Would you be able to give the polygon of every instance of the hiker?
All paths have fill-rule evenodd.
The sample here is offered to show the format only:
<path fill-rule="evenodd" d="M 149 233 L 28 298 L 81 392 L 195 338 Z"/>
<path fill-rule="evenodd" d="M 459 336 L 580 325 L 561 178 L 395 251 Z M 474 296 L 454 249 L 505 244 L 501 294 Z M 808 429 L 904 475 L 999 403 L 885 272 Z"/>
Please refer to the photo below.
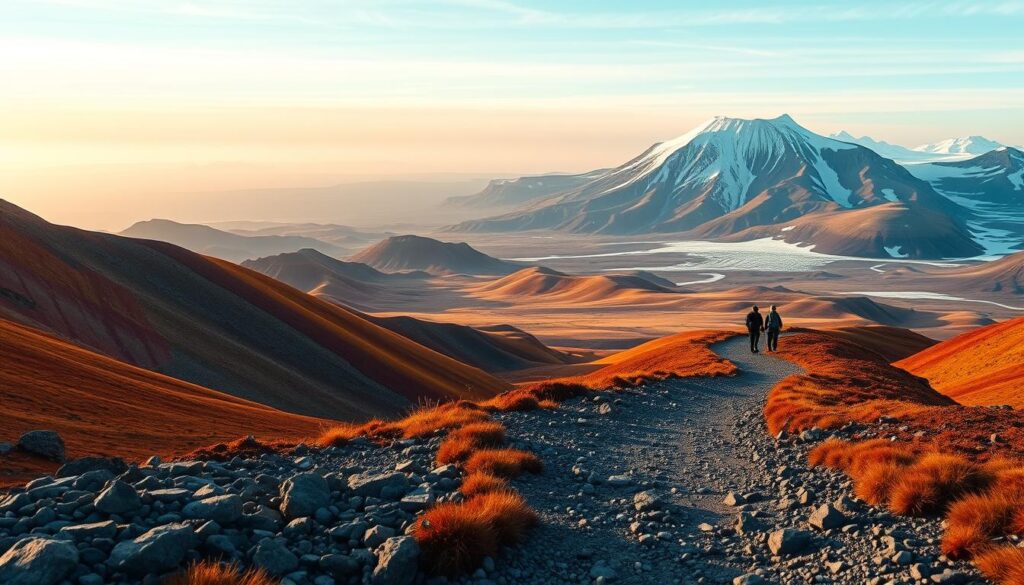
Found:
<path fill-rule="evenodd" d="M 760 314 L 758 306 L 754 305 L 751 312 L 746 316 L 746 325 L 749 333 L 751 353 L 760 353 L 758 348 L 761 331 L 764 331 L 764 320 L 762 315 Z"/>
<path fill-rule="evenodd" d="M 780 332 L 783 326 L 783 322 L 780 314 L 779 314 L 775 305 L 771 305 L 769 313 L 765 316 L 764 323 L 764 329 L 766 333 L 767 350 L 773 352 L 777 351 L 777 346 Z"/>

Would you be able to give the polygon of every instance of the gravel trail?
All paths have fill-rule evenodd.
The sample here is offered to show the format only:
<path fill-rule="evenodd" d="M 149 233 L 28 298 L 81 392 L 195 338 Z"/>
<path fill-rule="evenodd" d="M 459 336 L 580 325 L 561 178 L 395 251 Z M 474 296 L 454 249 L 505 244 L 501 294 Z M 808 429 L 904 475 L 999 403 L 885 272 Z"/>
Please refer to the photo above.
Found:
<path fill-rule="evenodd" d="M 518 445 L 541 454 L 548 469 L 543 475 L 515 481 L 516 487 L 540 513 L 544 522 L 521 548 L 507 551 L 493 571 L 475 577 L 501 583 L 810 583 L 862 583 L 967 582 L 975 578 L 969 567 L 939 559 L 935 542 L 941 533 L 938 521 L 899 519 L 850 499 L 849 482 L 837 473 L 806 469 L 806 449 L 827 437 L 825 433 L 809 433 L 777 442 L 767 435 L 761 413 L 767 392 L 781 379 L 803 371 L 795 365 L 767 354 L 751 354 L 744 336 L 713 345 L 712 350 L 735 363 L 741 372 L 737 377 L 691 378 L 660 382 L 618 393 L 603 393 L 565 402 L 560 410 L 500 415 Z M 829 511 L 828 529 L 814 529 L 807 520 L 825 504 Z M 771 532 L 792 527 L 781 552 L 768 545 Z M 842 436 L 858 430 L 851 426 L 831 434 Z"/>

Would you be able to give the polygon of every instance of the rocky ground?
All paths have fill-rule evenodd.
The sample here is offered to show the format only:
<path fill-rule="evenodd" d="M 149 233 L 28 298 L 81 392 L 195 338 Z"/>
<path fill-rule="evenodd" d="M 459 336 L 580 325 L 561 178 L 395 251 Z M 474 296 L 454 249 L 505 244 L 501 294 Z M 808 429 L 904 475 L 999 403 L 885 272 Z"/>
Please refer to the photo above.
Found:
<path fill-rule="evenodd" d="M 605 394 L 567 402 L 560 411 L 506 414 L 502 419 L 521 446 L 542 455 L 548 470 L 544 476 L 519 480 L 515 486 L 542 515 L 543 522 L 526 545 L 501 558 L 492 579 L 499 583 L 858 583 L 964 583 L 981 580 L 968 564 L 948 562 L 937 553 L 942 521 L 899 518 L 853 501 L 849 482 L 842 474 L 806 467 L 806 451 L 828 435 L 816 432 L 775 440 L 767 435 L 761 412 L 767 391 L 781 378 L 800 371 L 794 365 L 763 354 L 751 355 L 744 339 L 735 339 L 713 346 L 716 353 L 733 361 L 743 372 L 737 378 L 690 379 L 661 382 L 614 395 Z M 849 428 L 832 434 L 847 435 L 855 429 Z"/>
<path fill-rule="evenodd" d="M 791 364 L 763 355 L 751 355 L 740 338 L 713 347 L 743 370 L 739 377 L 666 381 L 616 394 L 606 393 L 566 402 L 560 410 L 500 414 L 513 445 L 540 454 L 547 472 L 513 482 L 543 517 L 525 545 L 510 550 L 459 581 L 481 583 L 964 583 L 980 580 L 967 564 L 949 562 L 937 555 L 940 521 L 900 519 L 850 500 L 848 481 L 839 474 L 806 468 L 806 450 L 826 435 L 817 432 L 775 440 L 767 436 L 760 412 L 765 394 L 778 379 L 797 371 Z M 217 556 L 261 567 L 293 584 L 445 582 L 416 574 L 417 546 L 405 533 L 417 513 L 434 502 L 458 497 L 459 470 L 450 466 L 434 468 L 433 460 L 440 438 L 381 446 L 358 440 L 342 448 L 299 449 L 292 455 L 267 454 L 221 462 L 155 462 L 125 470 L 104 460 L 74 462 L 52 478 L 38 479 L 0 502 L 0 584 L 79 585 L 157 583 L 162 575 L 194 559 Z"/>

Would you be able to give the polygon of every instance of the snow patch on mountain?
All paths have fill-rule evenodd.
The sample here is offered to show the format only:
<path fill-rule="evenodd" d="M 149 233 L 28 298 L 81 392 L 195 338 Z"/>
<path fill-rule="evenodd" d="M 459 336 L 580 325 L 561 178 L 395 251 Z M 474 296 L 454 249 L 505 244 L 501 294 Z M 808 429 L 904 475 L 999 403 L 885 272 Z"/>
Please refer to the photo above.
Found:
<path fill-rule="evenodd" d="M 941 154 L 980 155 L 1002 147 L 1002 144 L 978 135 L 971 136 L 952 138 L 935 143 L 917 146 L 913 150 L 921 152 Z"/>

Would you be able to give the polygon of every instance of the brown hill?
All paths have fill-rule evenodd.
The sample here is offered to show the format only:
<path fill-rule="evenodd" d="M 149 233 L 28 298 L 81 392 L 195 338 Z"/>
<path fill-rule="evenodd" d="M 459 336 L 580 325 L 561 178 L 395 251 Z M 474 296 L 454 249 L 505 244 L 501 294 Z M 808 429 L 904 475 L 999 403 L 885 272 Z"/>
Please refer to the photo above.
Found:
<path fill-rule="evenodd" d="M 69 456 L 105 455 L 137 460 L 154 454 L 169 455 L 251 434 L 270 439 L 300 439 L 314 435 L 329 421 L 290 414 L 121 362 L 30 328 L 0 318 L 0 401 L 4 405 L 0 425 L 0 441 L 14 441 L 25 431 L 44 428 L 58 431 L 66 443 Z M 54 465 L 14 453 L 6 459 L 0 485 L 26 479 L 41 472 L 51 472 Z"/>
<path fill-rule="evenodd" d="M 420 270 L 436 274 L 468 274 L 499 275 L 508 274 L 521 268 L 521 265 L 497 259 L 480 252 L 465 243 L 451 243 L 414 235 L 403 235 L 389 238 L 378 243 L 349 258 L 353 262 L 363 263 L 382 271 L 391 272 Z"/>
<path fill-rule="evenodd" d="M 782 232 L 779 225 L 752 227 L 724 238 L 738 241 L 766 237 L 781 238 L 790 243 L 813 244 L 815 251 L 829 254 L 876 258 L 912 257 L 942 258 L 972 256 L 981 253 L 981 248 L 974 245 L 970 234 L 964 226 L 946 213 L 923 207 L 893 202 L 857 209 L 812 214 L 786 222 Z"/>
<path fill-rule="evenodd" d="M 542 267 L 526 268 L 500 279 L 474 288 L 473 293 L 481 298 L 513 302 L 535 300 L 551 301 L 582 302 L 600 301 L 607 302 L 626 299 L 637 294 L 656 293 L 674 293 L 678 291 L 660 285 L 643 276 L 614 274 L 578 276 L 566 274 Z"/>
<path fill-rule="evenodd" d="M 341 261 L 311 249 L 305 249 L 297 252 L 281 254 L 243 262 L 242 266 L 259 272 L 305 292 L 363 310 L 375 310 L 383 297 L 400 301 L 404 293 L 396 290 L 394 284 L 415 282 L 431 275 L 425 272 L 393 273 L 381 272 L 365 264 Z"/>
<path fill-rule="evenodd" d="M 955 279 L 958 283 L 958 289 L 965 290 L 1024 295 L 1024 251 L 1000 259 L 966 267 L 950 270 L 943 273 L 943 279 Z"/>
<path fill-rule="evenodd" d="M 476 328 L 457 324 L 432 322 L 405 316 L 389 317 L 378 317 L 363 315 L 370 321 L 461 362 L 489 372 L 506 372 L 545 365 L 566 364 L 575 361 L 573 356 L 548 347 L 529 333 L 508 325 L 501 325 Z"/>
<path fill-rule="evenodd" d="M 1024 379 L 1024 318 L 1017 318 L 977 329 L 943 342 L 894 364 L 912 373 L 927 378 L 933 387 L 963 404 L 972 405 L 995 405 L 1008 404 L 1018 408 L 1024 407 L 1024 395 L 1020 392 Z"/>
<path fill-rule="evenodd" d="M 4 201 L 0 206 L 0 272 L 0 315 L 136 364 L 210 388 L 292 412 L 342 419 L 393 415 L 422 400 L 441 401 L 456 398 L 486 398 L 508 387 L 501 381 L 404 338 L 343 309 L 237 265 L 199 255 L 163 242 L 140 240 L 53 225 Z"/>

